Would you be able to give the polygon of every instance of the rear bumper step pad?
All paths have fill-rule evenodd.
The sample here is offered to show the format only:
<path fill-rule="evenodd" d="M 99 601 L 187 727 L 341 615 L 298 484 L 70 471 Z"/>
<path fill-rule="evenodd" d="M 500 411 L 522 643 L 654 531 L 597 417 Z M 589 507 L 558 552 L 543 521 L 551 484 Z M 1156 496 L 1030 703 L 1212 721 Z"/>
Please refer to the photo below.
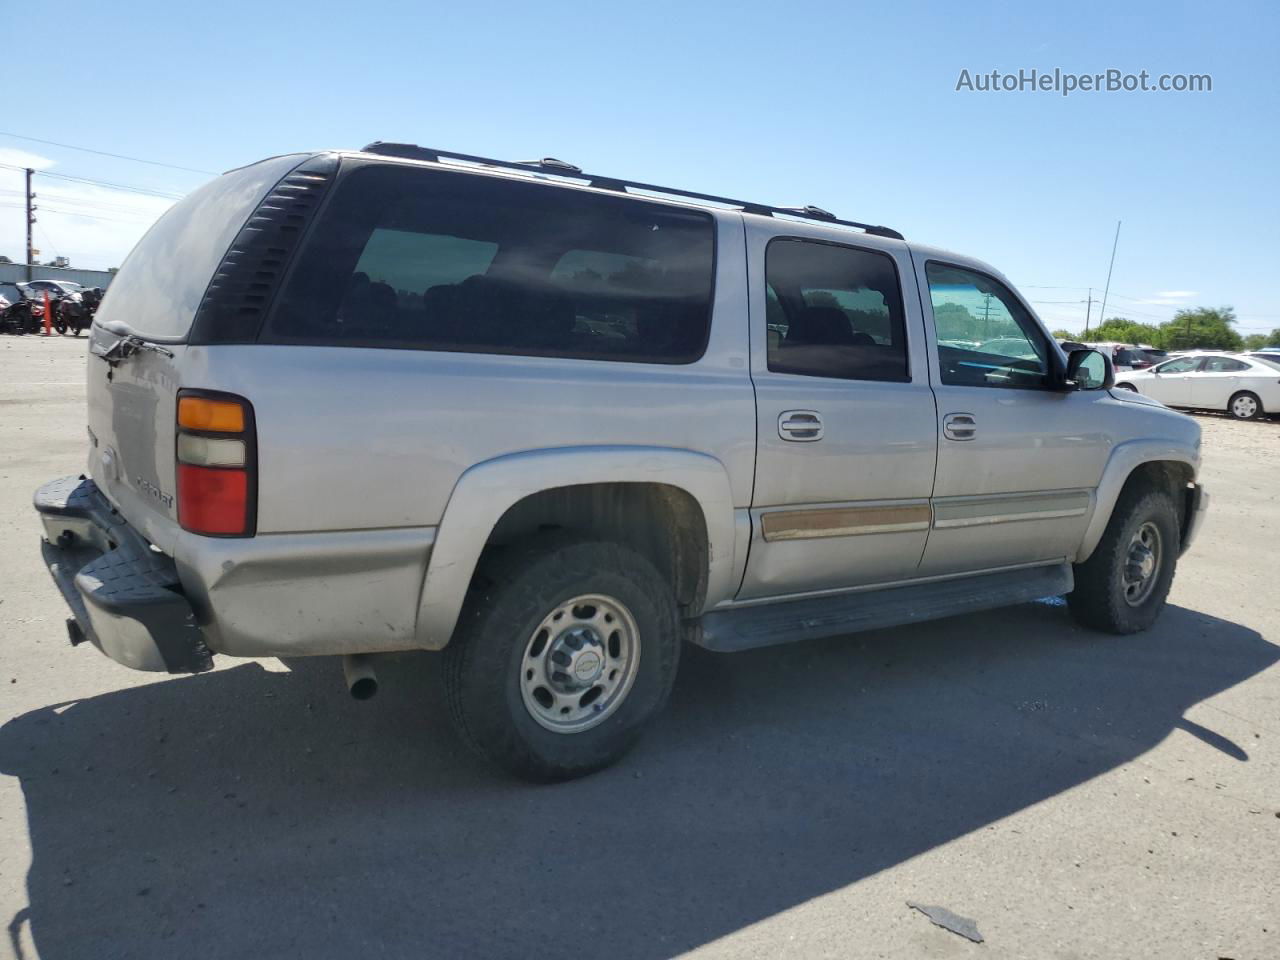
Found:
<path fill-rule="evenodd" d="M 91 479 L 68 477 L 45 484 L 34 495 L 34 505 L 45 526 L 46 539 L 40 544 L 45 563 L 70 609 L 80 633 L 113 660 L 135 669 L 176 673 L 194 673 L 212 669 L 212 655 L 204 641 L 194 613 L 182 590 L 173 559 L 157 552 L 114 510 Z M 78 631 L 70 629 L 73 644 Z"/>

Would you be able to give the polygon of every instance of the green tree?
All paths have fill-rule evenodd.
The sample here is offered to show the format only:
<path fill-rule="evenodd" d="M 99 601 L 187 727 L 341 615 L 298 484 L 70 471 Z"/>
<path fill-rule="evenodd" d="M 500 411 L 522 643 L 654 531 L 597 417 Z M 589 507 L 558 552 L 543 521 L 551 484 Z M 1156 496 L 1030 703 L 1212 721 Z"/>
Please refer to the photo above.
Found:
<path fill-rule="evenodd" d="M 1156 327 L 1131 321 L 1122 317 L 1110 317 L 1097 326 L 1090 329 L 1087 339 L 1091 342 L 1111 342 L 1131 344 L 1147 344 L 1159 347 L 1160 332 Z"/>
<path fill-rule="evenodd" d="M 1280 327 L 1272 330 L 1269 334 L 1251 334 L 1244 337 L 1244 348 L 1247 350 L 1257 350 L 1264 347 L 1275 346 L 1280 346 Z"/>
<path fill-rule="evenodd" d="M 1080 336 L 1064 329 L 1059 329 L 1052 331 L 1052 335 L 1055 339 L 1062 340 L 1077 341 Z"/>
<path fill-rule="evenodd" d="M 1161 325 L 1160 330 L 1161 339 L 1157 346 L 1173 350 L 1181 350 L 1202 348 L 1228 350 L 1240 350 L 1244 344 L 1242 338 L 1231 326 L 1237 321 L 1232 307 L 1211 308 L 1180 309 L 1171 320 Z"/>
<path fill-rule="evenodd" d="M 951 301 L 934 306 L 934 313 L 937 336 L 941 340 L 981 340 L 978 331 L 978 321 L 965 306 Z"/>

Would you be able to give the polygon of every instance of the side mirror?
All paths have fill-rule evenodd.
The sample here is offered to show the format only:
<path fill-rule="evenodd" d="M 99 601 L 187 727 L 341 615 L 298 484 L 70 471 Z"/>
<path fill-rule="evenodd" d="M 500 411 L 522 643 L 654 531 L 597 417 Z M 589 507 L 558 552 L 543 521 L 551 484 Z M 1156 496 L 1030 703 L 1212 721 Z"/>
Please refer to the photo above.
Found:
<path fill-rule="evenodd" d="M 1115 382 L 1114 368 L 1111 360 L 1103 353 L 1090 349 L 1077 349 L 1069 352 L 1065 381 L 1067 389 L 1086 390 L 1111 389 Z"/>

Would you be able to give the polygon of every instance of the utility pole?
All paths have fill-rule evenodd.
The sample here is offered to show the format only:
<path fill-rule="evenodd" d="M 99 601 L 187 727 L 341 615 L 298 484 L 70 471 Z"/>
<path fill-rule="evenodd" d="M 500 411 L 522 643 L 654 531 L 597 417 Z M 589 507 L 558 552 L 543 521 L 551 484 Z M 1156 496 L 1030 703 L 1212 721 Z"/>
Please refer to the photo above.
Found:
<path fill-rule="evenodd" d="M 990 339 L 989 316 L 991 302 L 992 298 L 991 294 L 984 294 L 983 334 L 984 340 Z"/>
<path fill-rule="evenodd" d="M 1086 341 L 1090 325 L 1092 297 L 1092 290 L 1091 286 L 1088 290 L 1088 295 L 1086 317 L 1086 322 L 1083 335 L 1082 336 Z"/>
<path fill-rule="evenodd" d="M 1111 279 L 1121 225 L 1121 221 L 1118 219 L 1115 237 L 1113 243 L 1113 249 L 1109 266 L 1106 285 L 1100 313 L 1100 323 L 1105 324 L 1106 320 L 1105 313 L 1105 307 L 1109 291 L 1109 287 Z"/>
<path fill-rule="evenodd" d="M 33 259 L 33 241 L 32 230 L 36 219 L 34 215 L 35 206 L 33 204 L 34 195 L 32 191 L 32 179 L 34 171 L 31 167 L 25 169 L 26 198 L 26 278 L 29 282 L 32 278 L 31 266 Z"/>

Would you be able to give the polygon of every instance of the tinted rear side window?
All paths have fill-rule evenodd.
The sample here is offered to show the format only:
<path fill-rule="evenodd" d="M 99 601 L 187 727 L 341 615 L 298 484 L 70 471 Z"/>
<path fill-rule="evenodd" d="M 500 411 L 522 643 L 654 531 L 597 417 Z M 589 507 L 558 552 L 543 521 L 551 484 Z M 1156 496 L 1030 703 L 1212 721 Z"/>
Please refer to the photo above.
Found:
<path fill-rule="evenodd" d="M 883 253 L 820 242 L 778 237 L 768 244 L 766 258 L 767 365 L 774 372 L 846 379 L 906 382 L 909 378 L 903 308 L 899 282 L 892 258 Z"/>
<path fill-rule="evenodd" d="M 111 283 L 96 317 L 97 322 L 118 321 L 138 335 L 161 340 L 180 340 L 187 336 L 197 309 L 219 265 L 238 232 L 269 190 L 304 158 L 295 155 L 275 158 L 224 174 L 188 195 L 164 213 L 133 249 Z"/>
<path fill-rule="evenodd" d="M 704 353 L 709 325 L 713 290 L 714 220 L 708 215 L 640 201 L 496 178 L 372 164 L 345 175 L 316 226 L 265 332 L 266 341 L 333 345 L 387 347 L 667 363 L 691 363 Z"/>

